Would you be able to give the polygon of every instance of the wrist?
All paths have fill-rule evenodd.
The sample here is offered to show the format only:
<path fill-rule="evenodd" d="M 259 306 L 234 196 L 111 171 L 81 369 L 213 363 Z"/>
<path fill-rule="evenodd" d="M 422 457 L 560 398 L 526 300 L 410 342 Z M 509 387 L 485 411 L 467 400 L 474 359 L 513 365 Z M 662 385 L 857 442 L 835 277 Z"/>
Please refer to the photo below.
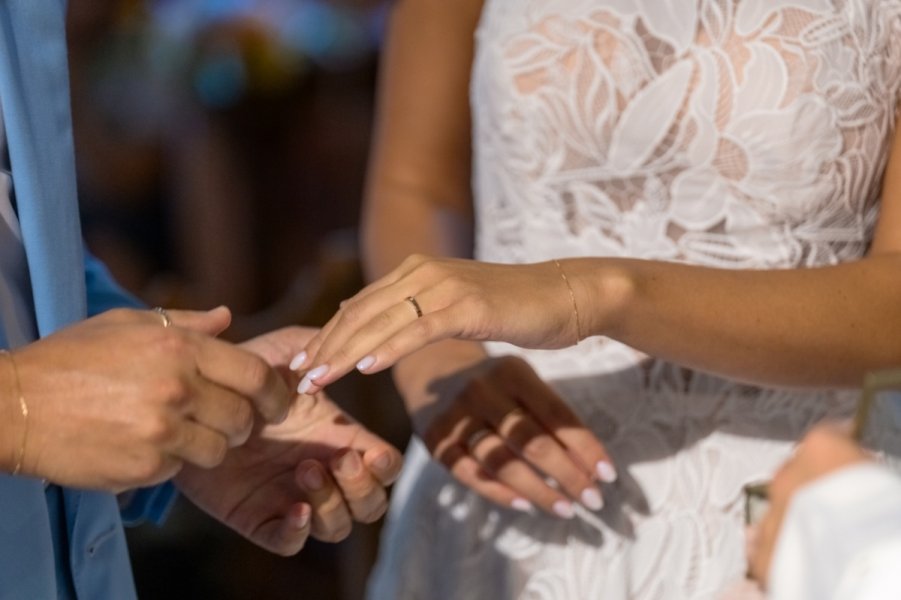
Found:
<path fill-rule="evenodd" d="M 563 261 L 567 273 L 570 279 L 584 337 L 600 336 L 617 337 L 626 321 L 629 307 L 633 304 L 637 296 L 638 284 L 634 271 L 629 266 L 629 262 L 602 258 L 580 258 Z"/>
<path fill-rule="evenodd" d="M 474 365 L 484 360 L 487 354 L 481 343 L 468 341 L 452 340 L 445 340 L 426 347 L 399 361 L 393 368 L 394 382 L 409 412 L 431 402 L 435 396 L 434 391 L 430 389 L 433 383 Z"/>
<path fill-rule="evenodd" d="M 22 473 L 25 445 L 27 441 L 28 425 L 28 410 L 22 396 L 21 385 L 15 359 L 10 351 L 3 350 L 0 358 L 2 374 L 0 378 L 0 386 L 2 402 L 0 402 L 0 415 L 3 425 L 3 432 L 0 436 L 0 470 L 15 475 Z"/>

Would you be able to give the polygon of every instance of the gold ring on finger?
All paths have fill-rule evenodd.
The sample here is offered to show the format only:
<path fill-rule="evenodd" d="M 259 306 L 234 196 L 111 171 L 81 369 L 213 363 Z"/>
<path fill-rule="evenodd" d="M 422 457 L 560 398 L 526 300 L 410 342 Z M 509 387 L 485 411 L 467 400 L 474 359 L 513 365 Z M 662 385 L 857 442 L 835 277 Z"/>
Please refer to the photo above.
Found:
<path fill-rule="evenodd" d="M 482 441 L 487 437 L 494 433 L 491 429 L 487 428 L 482 428 L 473 432 L 466 440 L 466 444 L 467 448 L 471 451 Z"/>
<path fill-rule="evenodd" d="M 171 318 L 168 313 L 164 308 L 158 306 L 153 308 L 153 312 L 157 313 L 161 319 L 163 327 L 167 328 L 171 326 L 172 322 Z"/>
<path fill-rule="evenodd" d="M 417 318 L 423 317 L 423 312 L 418 302 L 414 296 L 409 296 L 404 299 L 412 306 L 416 313 Z"/>

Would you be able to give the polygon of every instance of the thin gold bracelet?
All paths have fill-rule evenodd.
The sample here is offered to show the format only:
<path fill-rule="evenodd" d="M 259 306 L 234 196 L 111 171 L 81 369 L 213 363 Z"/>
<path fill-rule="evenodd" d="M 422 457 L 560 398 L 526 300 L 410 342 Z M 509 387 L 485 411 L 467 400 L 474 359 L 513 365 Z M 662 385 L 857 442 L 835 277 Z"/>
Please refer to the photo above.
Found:
<path fill-rule="evenodd" d="M 21 445 L 17 454 L 15 466 L 12 472 L 14 476 L 19 474 L 22 468 L 28 436 L 29 422 L 29 412 L 28 407 L 21 389 L 21 384 L 17 365 L 12 353 L 4 349 L 0 349 L 0 353 L 7 356 L 12 367 L 14 378 L 14 385 L 15 393 L 18 398 L 21 413 L 23 418 L 24 426 L 22 441 Z"/>
<path fill-rule="evenodd" d="M 555 259 L 553 260 L 568 290 L 570 296 L 576 328 L 577 339 L 576 344 L 578 344 L 583 338 L 578 308 L 574 291 L 568 278 L 559 260 Z"/>

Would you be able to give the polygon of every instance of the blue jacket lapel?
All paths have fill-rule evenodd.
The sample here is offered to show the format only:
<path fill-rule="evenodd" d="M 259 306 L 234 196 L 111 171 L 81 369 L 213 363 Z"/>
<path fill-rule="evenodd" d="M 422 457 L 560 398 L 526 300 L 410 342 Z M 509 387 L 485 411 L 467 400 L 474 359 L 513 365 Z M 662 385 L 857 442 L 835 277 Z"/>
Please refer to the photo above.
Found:
<path fill-rule="evenodd" d="M 20 221 L 30 272 L 39 331 L 43 336 L 86 315 L 86 305 L 80 225 L 78 219 L 65 34 L 65 0 L 0 0 L 0 100 L 3 104 Z"/>

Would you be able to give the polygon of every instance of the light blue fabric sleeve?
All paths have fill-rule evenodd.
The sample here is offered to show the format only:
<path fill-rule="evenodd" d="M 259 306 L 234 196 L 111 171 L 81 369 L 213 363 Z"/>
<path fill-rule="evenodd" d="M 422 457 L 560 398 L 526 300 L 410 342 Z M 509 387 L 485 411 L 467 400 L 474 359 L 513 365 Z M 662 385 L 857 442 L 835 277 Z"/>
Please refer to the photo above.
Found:
<path fill-rule="evenodd" d="M 85 274 L 88 303 L 88 316 L 94 316 L 111 309 L 124 307 L 141 309 L 146 307 L 141 301 L 121 287 L 115 280 L 105 265 L 86 250 L 85 255 Z M 132 526 L 148 521 L 161 525 L 164 522 L 177 497 L 177 490 L 170 481 L 156 486 L 137 489 L 119 496 L 120 512 L 124 524 Z"/>

